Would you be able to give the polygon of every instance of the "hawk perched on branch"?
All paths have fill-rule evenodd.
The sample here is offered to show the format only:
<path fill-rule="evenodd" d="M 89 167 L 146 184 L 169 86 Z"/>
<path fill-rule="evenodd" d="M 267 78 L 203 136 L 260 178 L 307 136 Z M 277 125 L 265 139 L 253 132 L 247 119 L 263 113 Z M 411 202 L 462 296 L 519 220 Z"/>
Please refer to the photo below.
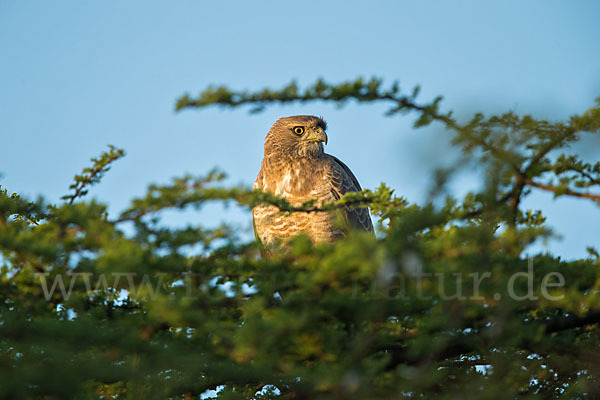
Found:
<path fill-rule="evenodd" d="M 276 121 L 266 136 L 264 148 L 264 156 L 259 174 L 254 184 L 254 188 L 283 197 L 296 207 L 312 199 L 317 199 L 317 206 L 337 200 L 347 192 L 354 192 L 362 190 L 355 176 L 345 164 L 334 156 L 324 153 L 323 143 L 327 144 L 326 125 L 324 120 L 314 116 L 301 115 L 281 118 Z M 372 232 L 373 228 L 368 208 L 359 208 L 328 212 L 305 212 L 283 213 L 276 206 L 256 206 L 252 211 L 254 227 L 257 238 L 265 245 L 273 244 L 278 239 L 284 240 L 300 233 L 306 233 L 314 242 L 325 241 L 330 242 L 343 235 L 348 228 L 353 227 Z"/>

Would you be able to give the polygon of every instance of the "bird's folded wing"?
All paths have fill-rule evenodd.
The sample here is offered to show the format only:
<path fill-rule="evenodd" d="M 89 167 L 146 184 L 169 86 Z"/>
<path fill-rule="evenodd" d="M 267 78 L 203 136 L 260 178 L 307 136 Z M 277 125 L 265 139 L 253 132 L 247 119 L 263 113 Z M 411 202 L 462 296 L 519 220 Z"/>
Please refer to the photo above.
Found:
<path fill-rule="evenodd" d="M 328 155 L 330 168 L 328 168 L 329 181 L 332 185 L 331 189 L 333 195 L 336 200 L 340 198 L 347 192 L 360 192 L 362 189 L 358 181 L 350 169 L 340 160 L 334 156 Z M 373 233 L 373 227 L 368 208 L 367 207 L 359 208 L 352 208 L 346 207 L 346 212 L 350 225 L 355 228 L 363 229 Z"/>

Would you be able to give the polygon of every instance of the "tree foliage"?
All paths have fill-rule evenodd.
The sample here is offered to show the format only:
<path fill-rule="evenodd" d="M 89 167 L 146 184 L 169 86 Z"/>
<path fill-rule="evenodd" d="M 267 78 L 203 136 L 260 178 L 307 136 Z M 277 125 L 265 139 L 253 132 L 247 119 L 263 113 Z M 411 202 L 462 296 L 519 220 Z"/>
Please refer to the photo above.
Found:
<path fill-rule="evenodd" d="M 568 149 L 584 135 L 600 133 L 600 103 L 567 121 L 552 122 L 512 113 L 490 116 L 478 114 L 463 123 L 440 111 L 441 97 L 425 104 L 418 101 L 418 88 L 405 96 L 396 82 L 386 89 L 381 79 L 359 80 L 335 85 L 320 80 L 301 91 L 294 81 L 280 90 L 237 92 L 224 87 L 210 87 L 195 98 L 185 95 L 178 100 L 177 108 L 250 106 L 256 112 L 274 103 L 325 101 L 343 105 L 350 101 L 390 103 L 387 116 L 414 112 L 416 126 L 441 123 L 467 158 L 486 172 L 481 188 L 460 199 L 447 197 L 442 206 L 411 204 L 383 183 L 379 188 L 345 195 L 340 201 L 318 207 L 310 202 L 296 208 L 280 198 L 243 187 L 224 187 L 218 170 L 199 177 L 184 176 L 164 185 L 153 185 L 118 216 L 111 219 L 104 204 L 80 198 L 124 152 L 112 147 L 76 177 L 64 204 L 50 205 L 42 199 L 32 202 L 4 189 L 0 193 L 0 278 L 0 398 L 125 398 L 130 399 L 203 398 L 368 399 L 397 398 L 447 399 L 462 398 L 596 398 L 600 393 L 600 275 L 598 250 L 589 247 L 589 258 L 566 262 L 548 253 L 526 258 L 523 252 L 534 242 L 551 234 L 540 211 L 523 209 L 522 200 L 536 189 L 600 204 L 600 163 L 590 164 Z M 198 208 L 211 201 L 230 202 L 249 208 L 262 203 L 274 204 L 285 212 L 307 212 L 368 205 L 378 224 L 378 239 L 355 231 L 333 245 L 315 244 L 299 235 L 271 259 L 260 259 L 257 244 L 242 239 L 232 227 L 174 226 L 160 217 L 166 210 Z"/>

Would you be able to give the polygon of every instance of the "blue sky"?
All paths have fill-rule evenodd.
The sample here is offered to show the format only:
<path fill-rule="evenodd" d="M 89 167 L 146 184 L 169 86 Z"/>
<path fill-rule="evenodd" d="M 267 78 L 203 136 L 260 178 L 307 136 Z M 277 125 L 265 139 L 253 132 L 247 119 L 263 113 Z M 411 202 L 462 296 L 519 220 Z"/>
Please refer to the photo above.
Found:
<path fill-rule="evenodd" d="M 0 185 L 28 196 L 42 194 L 53 203 L 66 193 L 74 175 L 110 143 L 127 150 L 126 158 L 117 162 L 101 184 L 90 190 L 90 195 L 109 203 L 112 214 L 122 210 L 134 196 L 142 195 L 149 182 L 163 183 L 185 173 L 203 174 L 216 165 L 230 174 L 229 183 L 252 184 L 260 165 L 264 135 L 279 116 L 298 114 L 322 114 L 329 123 L 327 150 L 349 164 L 365 188 L 375 188 L 383 180 L 411 201 L 423 202 L 430 187 L 431 170 L 452 160 L 446 133 L 436 126 L 414 131 L 411 117 L 384 118 L 385 107 L 349 105 L 342 109 L 320 103 L 270 108 L 254 116 L 241 109 L 173 112 L 176 98 L 186 92 L 195 94 L 210 84 L 226 84 L 239 90 L 282 86 L 294 78 L 303 86 L 321 77 L 333 82 L 376 75 L 390 81 L 398 79 L 406 91 L 420 83 L 423 101 L 442 94 L 444 109 L 453 109 L 462 117 L 477 111 L 496 113 L 511 110 L 557 121 L 584 110 L 600 95 L 600 3 L 595 1 L 302 1 L 179 1 L 175 2 L 19 1 L 0 0 Z M 525 204 L 543 210 L 562 239 L 549 242 L 546 249 L 569 258 L 584 256 L 586 245 L 599 246 L 600 209 L 580 200 L 553 200 L 551 195 L 536 193 Z M 250 215 L 237 209 L 210 208 L 187 218 L 212 224 L 225 219 L 248 225 Z M 578 148 L 589 160 L 598 161 L 600 140 L 589 140 Z M 456 193 L 464 193 L 475 180 L 469 176 L 461 176 L 452 185 Z"/>

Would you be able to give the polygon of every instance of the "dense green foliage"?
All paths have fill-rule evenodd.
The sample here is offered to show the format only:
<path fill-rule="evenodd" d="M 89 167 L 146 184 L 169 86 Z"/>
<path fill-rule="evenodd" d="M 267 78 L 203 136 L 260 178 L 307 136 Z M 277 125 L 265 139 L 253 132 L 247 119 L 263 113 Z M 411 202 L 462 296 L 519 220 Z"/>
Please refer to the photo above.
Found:
<path fill-rule="evenodd" d="M 323 209 L 369 204 L 378 226 L 378 239 L 356 232 L 333 245 L 313 245 L 304 237 L 296 238 L 271 259 L 260 259 L 256 243 L 243 241 L 231 227 L 173 226 L 159 216 L 166 210 L 201 207 L 208 201 L 232 202 L 249 207 L 261 203 L 272 203 L 289 212 L 315 212 L 314 203 L 294 208 L 283 200 L 242 187 L 222 187 L 220 173 L 174 179 L 171 184 L 153 186 L 116 219 L 108 217 L 105 205 L 80 198 L 124 152 L 113 148 L 77 177 L 65 204 L 50 205 L 42 200 L 32 202 L 3 190 L 0 194 L 0 247 L 2 254 L 0 297 L 0 398 L 122 398 L 135 399 L 200 398 L 200 394 L 222 398 L 357 399 L 413 398 L 434 399 L 479 398 L 598 398 L 600 394 L 600 255 L 590 247 L 590 258 L 567 262 L 543 253 L 527 260 L 522 253 L 531 243 L 550 234 L 540 210 L 523 210 L 522 201 L 533 189 L 551 191 L 557 196 L 574 196 L 600 205 L 600 163 L 588 164 L 568 150 L 584 134 L 600 134 L 600 104 L 561 123 L 510 114 L 486 117 L 480 114 L 461 124 L 449 113 L 440 113 L 440 98 L 426 105 L 417 102 L 418 89 L 404 96 L 396 84 L 386 90 L 379 80 L 360 80 L 332 86 L 321 81 L 301 92 L 293 82 L 282 90 L 235 92 L 223 87 L 206 89 L 196 100 L 186 95 L 179 100 L 176 108 L 250 105 L 256 110 L 281 101 L 385 102 L 391 104 L 388 116 L 414 111 L 417 126 L 442 123 L 468 161 L 487 171 L 480 190 L 460 199 L 447 198 L 442 206 L 410 204 L 386 186 L 349 195 Z M 450 170 L 439 175 L 442 182 Z"/>

